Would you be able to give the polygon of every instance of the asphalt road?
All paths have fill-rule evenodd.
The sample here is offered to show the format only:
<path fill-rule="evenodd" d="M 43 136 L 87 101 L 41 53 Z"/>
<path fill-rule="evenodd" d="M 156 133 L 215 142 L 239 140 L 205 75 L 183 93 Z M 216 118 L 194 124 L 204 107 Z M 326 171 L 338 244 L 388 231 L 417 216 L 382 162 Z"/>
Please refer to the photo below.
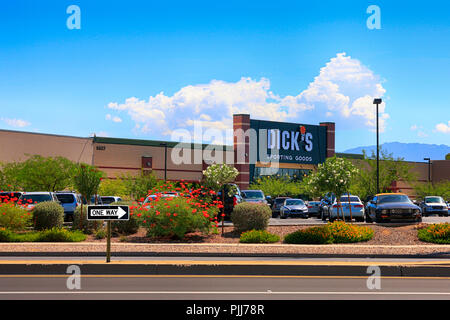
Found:
<path fill-rule="evenodd" d="M 69 290 L 67 286 L 68 276 L 49 275 L 51 276 L 0 276 L 0 299 L 62 300 L 91 299 L 108 300 L 117 299 L 124 300 L 128 299 L 189 300 L 193 299 L 212 300 L 242 300 L 246 299 L 259 300 L 287 300 L 310 299 L 316 300 L 345 299 L 371 300 L 378 299 L 413 299 L 450 300 L 450 278 L 380 278 L 380 289 L 369 289 L 367 285 L 367 278 L 339 277 L 306 277 L 243 276 L 196 276 L 132 275 L 128 276 L 108 275 L 85 276 L 80 279 L 80 289 Z"/>

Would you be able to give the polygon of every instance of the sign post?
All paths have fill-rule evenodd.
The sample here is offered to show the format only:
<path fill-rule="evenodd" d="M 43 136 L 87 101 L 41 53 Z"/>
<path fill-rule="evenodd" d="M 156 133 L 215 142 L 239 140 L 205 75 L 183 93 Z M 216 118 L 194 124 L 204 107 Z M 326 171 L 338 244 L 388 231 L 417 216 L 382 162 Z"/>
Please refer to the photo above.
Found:
<path fill-rule="evenodd" d="M 107 220 L 107 235 L 106 258 L 106 262 L 109 263 L 111 256 L 111 221 L 125 221 L 129 220 L 129 207 L 120 205 L 89 205 L 87 213 L 87 220 Z"/>

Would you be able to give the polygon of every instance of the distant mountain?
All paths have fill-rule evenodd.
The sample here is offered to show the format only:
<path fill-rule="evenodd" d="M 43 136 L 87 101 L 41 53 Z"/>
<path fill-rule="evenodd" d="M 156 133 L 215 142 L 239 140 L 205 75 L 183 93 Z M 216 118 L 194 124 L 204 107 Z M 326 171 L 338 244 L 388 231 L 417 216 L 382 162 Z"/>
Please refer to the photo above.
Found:
<path fill-rule="evenodd" d="M 444 160 L 446 155 L 446 154 L 450 153 L 450 146 L 445 145 L 443 144 L 439 145 L 433 144 L 411 143 L 389 142 L 391 143 L 385 143 L 381 145 L 381 148 L 389 153 L 392 153 L 395 158 L 401 157 L 408 161 L 414 161 L 423 162 L 425 158 L 430 158 L 433 160 Z M 358 147 L 350 149 L 344 151 L 344 153 L 351 153 L 362 154 L 362 150 L 365 150 L 368 155 L 371 155 L 372 151 L 376 152 L 376 145 L 372 146 Z"/>

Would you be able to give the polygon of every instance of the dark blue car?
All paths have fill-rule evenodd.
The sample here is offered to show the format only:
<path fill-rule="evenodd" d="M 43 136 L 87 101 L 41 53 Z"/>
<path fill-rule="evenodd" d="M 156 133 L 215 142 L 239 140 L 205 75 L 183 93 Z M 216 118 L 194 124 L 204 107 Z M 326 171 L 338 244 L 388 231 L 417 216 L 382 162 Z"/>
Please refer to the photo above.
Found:
<path fill-rule="evenodd" d="M 381 193 L 383 194 L 378 194 L 368 203 L 366 213 L 366 222 L 374 222 L 401 221 L 410 220 L 408 221 L 422 222 L 422 215 L 420 207 L 414 204 L 413 203 L 406 194 L 398 193 Z"/>

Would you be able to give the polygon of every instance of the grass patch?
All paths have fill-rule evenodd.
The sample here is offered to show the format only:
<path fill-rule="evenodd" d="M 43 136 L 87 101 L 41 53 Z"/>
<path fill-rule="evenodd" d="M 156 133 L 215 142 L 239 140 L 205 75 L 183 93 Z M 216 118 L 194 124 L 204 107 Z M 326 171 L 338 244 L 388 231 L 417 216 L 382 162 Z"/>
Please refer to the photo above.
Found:
<path fill-rule="evenodd" d="M 61 228 L 53 228 L 48 230 L 40 231 L 36 231 L 24 233 L 15 233 L 10 230 L 6 229 L 0 229 L 0 242 L 80 242 L 86 240 L 86 235 L 79 231 L 69 231 L 65 229 Z"/>

